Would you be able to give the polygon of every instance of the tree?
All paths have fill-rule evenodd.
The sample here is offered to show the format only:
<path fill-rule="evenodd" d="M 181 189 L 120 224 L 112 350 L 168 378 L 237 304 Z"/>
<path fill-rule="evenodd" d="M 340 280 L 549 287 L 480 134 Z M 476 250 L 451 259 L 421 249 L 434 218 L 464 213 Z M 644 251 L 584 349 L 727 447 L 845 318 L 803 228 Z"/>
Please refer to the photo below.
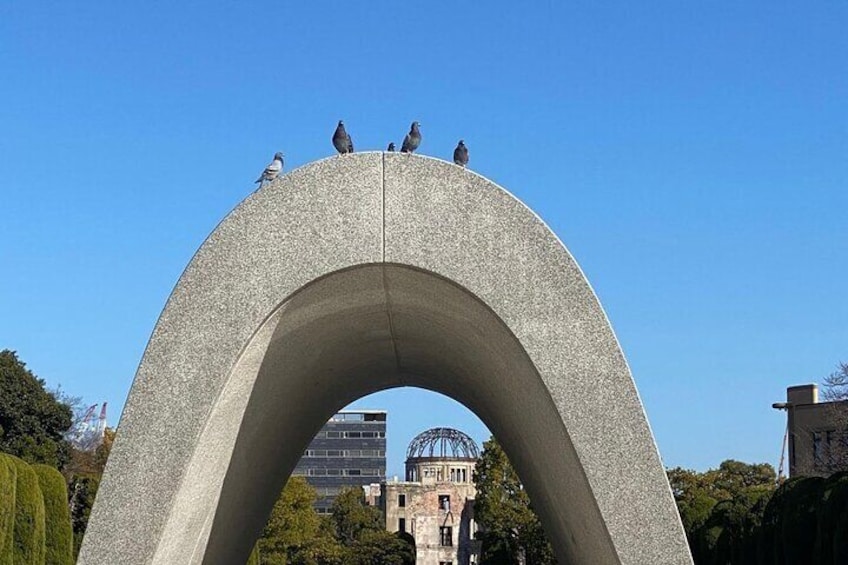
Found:
<path fill-rule="evenodd" d="M 766 504 L 775 488 L 776 476 L 773 467 L 768 464 L 750 464 L 733 460 L 725 460 L 716 468 L 704 472 L 675 468 L 667 471 L 669 481 L 695 562 L 699 565 L 705 563 L 753 563 L 756 556 L 758 534 Z"/>
<path fill-rule="evenodd" d="M 72 524 L 74 543 L 74 558 L 78 555 L 82 540 L 94 501 L 115 437 L 114 429 L 106 428 L 103 440 L 94 452 L 78 450 L 72 447 L 69 461 L 62 470 L 68 485 L 68 503 Z"/>
<path fill-rule="evenodd" d="M 350 546 L 360 538 L 364 532 L 384 530 L 384 520 L 379 509 L 366 504 L 363 490 L 357 486 L 342 490 L 336 497 L 332 506 L 332 522 L 334 526 L 336 538 L 344 545 Z"/>
<path fill-rule="evenodd" d="M 71 409 L 56 399 L 51 393 L 46 390 L 44 381 L 36 377 L 18 358 L 15 352 L 3 349 L 0 353 L 0 451 L 14 455 L 30 463 L 43 463 L 59 469 L 69 460 L 70 446 L 63 436 L 71 426 L 72 417 Z"/>
<path fill-rule="evenodd" d="M 823 395 L 825 400 L 832 401 L 848 400 L 848 363 L 839 363 L 837 370 L 826 377 L 823 382 L 824 387 Z"/>
<path fill-rule="evenodd" d="M 556 563 L 551 546 L 537 517 L 531 507 L 530 500 L 508 458 L 493 436 L 484 445 L 483 451 L 474 471 L 474 478 L 477 488 L 475 503 L 475 517 L 482 531 L 481 565 L 493 565 L 522 562 L 528 565 L 544 565 Z"/>
<path fill-rule="evenodd" d="M 669 481 L 678 509 L 684 529 L 691 543 L 691 534 L 700 528 L 708 519 L 713 508 L 719 501 L 711 495 L 705 484 L 702 474 L 678 467 L 667 471 Z"/>
<path fill-rule="evenodd" d="M 344 565 L 415 565 L 415 547 L 397 533 L 392 533 L 382 529 L 376 530 L 368 529 L 361 532 L 359 538 L 345 551 Z"/>
<path fill-rule="evenodd" d="M 260 563 L 271 565 L 326 563 L 334 563 L 338 561 L 334 557 L 341 553 L 334 539 L 322 529 L 321 520 L 312 506 L 316 498 L 316 491 L 301 477 L 290 477 L 275 504 L 268 522 L 258 543 Z"/>
<path fill-rule="evenodd" d="M 840 363 L 835 371 L 825 378 L 823 384 L 823 397 L 830 403 L 828 416 L 837 433 L 839 447 L 831 449 L 827 462 L 828 470 L 833 473 L 844 471 L 848 471 L 848 363 Z"/>
<path fill-rule="evenodd" d="M 332 508 L 332 514 L 328 521 L 332 528 L 336 539 L 343 548 L 342 562 L 347 565 L 368 565 L 375 564 L 398 565 L 415 565 L 415 547 L 400 535 L 386 531 L 384 517 L 380 510 L 366 504 L 364 493 L 360 487 L 352 487 L 343 491 L 335 498 Z"/>

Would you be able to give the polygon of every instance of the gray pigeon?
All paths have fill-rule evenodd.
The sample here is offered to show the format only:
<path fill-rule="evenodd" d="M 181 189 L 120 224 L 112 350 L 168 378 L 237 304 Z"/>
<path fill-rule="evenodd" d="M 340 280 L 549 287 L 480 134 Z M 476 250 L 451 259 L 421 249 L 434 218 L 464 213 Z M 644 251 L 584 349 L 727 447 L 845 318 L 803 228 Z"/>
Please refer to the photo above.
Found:
<path fill-rule="evenodd" d="M 346 132 L 343 121 L 339 120 L 337 127 L 333 135 L 332 140 L 334 147 L 340 154 L 351 153 L 354 151 L 353 144 L 350 135 Z"/>
<path fill-rule="evenodd" d="M 395 146 L 394 142 L 390 142 L 388 145 L 387 150 L 389 152 L 395 152 Z"/>
<path fill-rule="evenodd" d="M 454 163 L 462 167 L 466 167 L 469 161 L 469 153 L 467 148 L 463 140 L 459 140 L 458 144 L 454 151 L 453 156 Z"/>
<path fill-rule="evenodd" d="M 417 121 L 412 123 L 409 133 L 405 137 L 402 145 L 401 152 L 406 153 L 412 153 L 417 150 L 421 142 L 422 137 L 419 129 L 420 125 Z"/>
<path fill-rule="evenodd" d="M 263 172 L 255 182 L 260 184 L 260 189 L 264 182 L 269 182 L 275 179 L 280 173 L 282 171 L 284 162 L 283 157 L 283 153 L 277 151 L 271 163 L 267 165 Z"/>

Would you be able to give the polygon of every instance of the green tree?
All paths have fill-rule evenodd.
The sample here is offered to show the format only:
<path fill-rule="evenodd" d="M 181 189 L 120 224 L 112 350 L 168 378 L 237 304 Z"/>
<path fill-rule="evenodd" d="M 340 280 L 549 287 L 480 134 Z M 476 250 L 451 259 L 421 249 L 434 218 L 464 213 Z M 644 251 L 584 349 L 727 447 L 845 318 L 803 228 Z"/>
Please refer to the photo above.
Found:
<path fill-rule="evenodd" d="M 366 505 L 364 493 L 361 488 L 353 487 L 341 491 L 336 497 L 332 506 L 332 515 L 331 519 L 335 529 L 335 536 L 342 545 L 350 546 L 360 538 L 363 532 L 384 530 L 384 520 L 381 512 L 377 508 Z"/>
<path fill-rule="evenodd" d="M 705 484 L 703 474 L 678 467 L 667 471 L 669 482 L 676 502 L 683 526 L 691 545 L 691 535 L 705 524 L 718 500 L 711 495 Z"/>
<path fill-rule="evenodd" d="M 474 478 L 477 488 L 475 503 L 475 517 L 482 531 L 481 565 L 494 565 L 519 562 L 522 558 L 527 565 L 544 565 L 556 563 L 551 546 L 537 517 L 532 509 L 529 498 L 518 476 L 498 442 L 492 437 L 484 445 L 483 451 L 474 471 Z"/>
<path fill-rule="evenodd" d="M 343 490 L 335 499 L 328 523 L 331 527 L 335 537 L 342 548 L 342 562 L 346 565 L 368 565 L 375 564 L 398 565 L 413 565 L 415 561 L 415 548 L 403 536 L 386 531 L 384 516 L 380 510 L 366 504 L 364 493 L 358 486 Z"/>
<path fill-rule="evenodd" d="M 260 562 L 264 565 L 310 565 L 314 563 L 335 563 L 340 551 L 334 539 L 322 527 L 321 519 L 312 507 L 316 497 L 316 491 L 301 477 L 290 477 L 275 504 L 268 522 L 258 543 Z"/>
<path fill-rule="evenodd" d="M 776 477 L 774 469 L 769 463 L 749 464 L 733 460 L 724 460 L 717 469 L 711 469 L 703 473 L 678 467 L 667 470 L 667 475 L 684 527 L 688 533 L 693 532 L 704 523 L 715 505 L 719 502 L 733 499 L 750 490 L 770 493 L 775 489 Z"/>
<path fill-rule="evenodd" d="M 114 429 L 106 428 L 102 443 L 93 451 L 84 451 L 72 448 L 69 462 L 62 470 L 68 484 L 68 503 L 73 532 L 73 554 L 75 558 L 78 554 L 96 495 L 115 436 Z"/>
<path fill-rule="evenodd" d="M 350 547 L 346 548 L 344 564 L 349 565 L 415 565 L 415 550 L 414 546 L 397 534 L 389 532 L 384 529 L 377 530 L 364 530 L 360 532 L 360 536 Z"/>
<path fill-rule="evenodd" d="M 15 352 L 3 349 L 0 353 L 0 451 L 17 456 L 30 463 L 43 463 L 59 469 L 69 460 L 70 446 L 63 436 L 71 426 L 72 418 L 71 409 L 59 401 L 45 389 L 44 381 L 36 377 L 18 358 Z"/>
<path fill-rule="evenodd" d="M 79 475 L 72 478 L 68 486 L 69 494 L 69 510 L 72 524 L 74 556 L 77 558 L 100 482 L 100 476 L 87 476 Z"/>

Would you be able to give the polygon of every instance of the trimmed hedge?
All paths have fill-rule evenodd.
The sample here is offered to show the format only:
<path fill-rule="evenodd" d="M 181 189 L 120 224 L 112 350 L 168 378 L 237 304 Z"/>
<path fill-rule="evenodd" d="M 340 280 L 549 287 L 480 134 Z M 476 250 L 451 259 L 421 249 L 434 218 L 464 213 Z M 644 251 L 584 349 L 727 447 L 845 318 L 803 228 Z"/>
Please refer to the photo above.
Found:
<path fill-rule="evenodd" d="M 37 464 L 31 466 L 36 474 L 43 497 L 45 510 L 45 565 L 73 565 L 73 536 L 68 505 L 68 494 L 64 478 L 59 471 L 47 465 Z"/>
<path fill-rule="evenodd" d="M 12 561 L 14 537 L 15 498 L 17 477 L 17 466 L 2 453 L 0 453 L 0 565 L 12 565 Z"/>
<path fill-rule="evenodd" d="M 818 528 L 815 551 L 816 564 L 821 565 L 839 565 L 843 563 L 848 563 L 848 472 L 842 472 L 833 475 L 827 479 L 822 489 L 817 512 L 817 518 Z"/>
<path fill-rule="evenodd" d="M 253 548 L 248 560 L 247 565 L 259 565 L 260 561 L 259 560 L 259 556 L 258 545 Z"/>
<path fill-rule="evenodd" d="M 16 505 L 14 529 L 13 561 L 14 565 L 43 565 L 45 556 L 45 512 L 44 503 L 36 473 L 29 464 L 16 457 L 7 455 L 17 467 L 16 495 Z"/>
<path fill-rule="evenodd" d="M 793 489 L 786 492 L 781 519 L 781 532 L 784 562 L 787 565 L 812 565 L 812 560 L 817 532 L 817 506 L 825 480 L 819 477 L 806 477 L 799 480 Z"/>

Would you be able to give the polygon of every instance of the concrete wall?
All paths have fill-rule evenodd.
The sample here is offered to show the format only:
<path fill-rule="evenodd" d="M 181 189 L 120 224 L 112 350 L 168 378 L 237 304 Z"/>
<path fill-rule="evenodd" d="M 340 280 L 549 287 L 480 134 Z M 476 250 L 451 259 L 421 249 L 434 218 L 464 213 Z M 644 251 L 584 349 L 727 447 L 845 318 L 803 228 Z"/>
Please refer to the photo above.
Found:
<path fill-rule="evenodd" d="M 363 153 L 327 159 L 293 171 L 247 198 L 211 234 L 182 275 L 157 324 L 133 384 L 79 558 L 83 564 L 202 563 L 234 564 L 245 561 L 280 489 L 312 437 L 333 413 L 364 394 L 395 386 L 419 386 L 449 395 L 472 409 L 497 436 L 525 484 L 562 563 L 689 564 L 691 558 L 657 450 L 627 366 L 602 309 L 577 264 L 553 233 L 524 205 L 485 178 L 449 163 L 406 154 Z"/>

